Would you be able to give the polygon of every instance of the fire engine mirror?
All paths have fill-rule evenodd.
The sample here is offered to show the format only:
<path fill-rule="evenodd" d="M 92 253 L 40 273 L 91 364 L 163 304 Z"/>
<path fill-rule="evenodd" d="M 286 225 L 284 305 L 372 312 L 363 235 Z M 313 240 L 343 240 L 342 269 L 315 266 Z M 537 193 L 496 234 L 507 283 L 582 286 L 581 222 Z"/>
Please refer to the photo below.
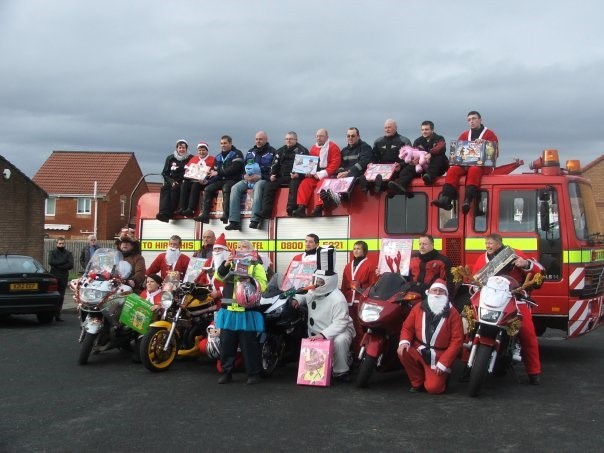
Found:
<path fill-rule="evenodd" d="M 545 191 L 542 191 L 539 196 L 540 201 L 539 205 L 540 227 L 542 231 L 546 232 L 550 230 L 550 208 L 549 201 L 550 199 L 549 192 Z"/>

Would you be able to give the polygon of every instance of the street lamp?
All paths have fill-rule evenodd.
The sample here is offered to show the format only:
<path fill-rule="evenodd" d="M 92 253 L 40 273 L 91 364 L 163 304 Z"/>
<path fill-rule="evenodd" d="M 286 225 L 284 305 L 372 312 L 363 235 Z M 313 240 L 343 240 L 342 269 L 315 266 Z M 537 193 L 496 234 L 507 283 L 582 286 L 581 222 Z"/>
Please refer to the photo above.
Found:
<path fill-rule="evenodd" d="M 142 176 L 137 183 L 132 192 L 130 196 L 129 202 L 128 215 L 127 220 L 128 218 L 128 227 L 132 229 L 135 225 L 130 224 L 131 219 L 131 215 L 132 201 L 135 193 L 139 187 L 142 182 L 146 177 L 151 176 L 161 176 L 161 173 L 147 173 Z"/>

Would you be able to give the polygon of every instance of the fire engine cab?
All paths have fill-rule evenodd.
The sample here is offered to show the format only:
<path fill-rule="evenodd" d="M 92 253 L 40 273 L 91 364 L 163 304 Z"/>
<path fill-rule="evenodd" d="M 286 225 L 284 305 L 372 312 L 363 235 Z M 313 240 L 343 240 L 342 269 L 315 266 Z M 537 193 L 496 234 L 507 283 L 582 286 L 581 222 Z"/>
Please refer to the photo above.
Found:
<path fill-rule="evenodd" d="M 541 288 L 532 292 L 531 297 L 539 305 L 533 309 L 534 323 L 539 335 L 549 328 L 564 330 L 568 338 L 579 336 L 597 328 L 604 318 L 604 238 L 591 185 L 581 174 L 579 161 L 567 161 L 566 168 L 561 168 L 557 150 L 545 150 L 539 158 L 530 164 L 530 172 L 514 172 L 524 164 L 521 160 L 495 168 L 491 174 L 483 177 L 476 203 L 466 216 L 456 204 L 450 212 L 429 204 L 440 193 L 445 177 L 440 178 L 430 187 L 417 177 L 410 186 L 406 195 L 364 193 L 355 186 L 348 200 L 322 217 L 292 218 L 286 212 L 288 188 L 278 190 L 272 219 L 265 221 L 261 230 L 248 229 L 245 217 L 249 217 L 250 200 L 243 207 L 242 231 L 226 231 L 220 219 L 222 214 L 220 194 L 217 200 L 209 224 L 196 223 L 191 219 L 175 219 L 166 224 L 155 219 L 159 204 L 159 193 L 150 193 L 142 196 L 137 207 L 137 232 L 147 264 L 166 248 L 169 236 L 177 234 L 183 238 L 183 252 L 192 253 L 200 248 L 203 229 L 211 229 L 218 235 L 225 232 L 228 246 L 234 248 L 238 240 L 249 239 L 259 252 L 269 255 L 276 272 L 284 272 L 293 256 L 304 251 L 304 237 L 313 232 L 321 238 L 321 245 L 333 245 L 337 250 L 336 266 L 340 276 L 350 257 L 354 242 L 365 240 L 376 264 L 382 238 L 414 238 L 414 249 L 418 249 L 417 238 L 422 234 L 431 234 L 435 239 L 435 248 L 450 258 L 453 265 L 472 265 L 480 254 L 485 252 L 484 237 L 492 232 L 502 235 L 504 244 L 523 251 L 540 262 L 545 268 L 545 280 Z M 464 199 L 464 184 L 461 180 L 459 199 Z"/>

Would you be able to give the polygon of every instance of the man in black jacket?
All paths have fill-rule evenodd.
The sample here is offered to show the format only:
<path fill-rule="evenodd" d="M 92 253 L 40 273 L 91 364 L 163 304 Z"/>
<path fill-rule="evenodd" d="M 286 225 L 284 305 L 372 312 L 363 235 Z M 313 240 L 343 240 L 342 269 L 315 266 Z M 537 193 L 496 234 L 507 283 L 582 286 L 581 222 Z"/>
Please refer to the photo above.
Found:
<path fill-rule="evenodd" d="M 179 139 L 176 143 L 176 148 L 174 152 L 167 156 L 161 175 L 164 179 L 164 183 L 161 189 L 160 194 L 159 211 L 156 216 L 157 220 L 164 222 L 169 222 L 178 206 L 180 196 L 181 186 L 184 178 L 185 166 L 192 157 L 188 152 L 188 144 L 184 139 Z"/>
<path fill-rule="evenodd" d="M 50 269 L 50 273 L 58 279 L 58 289 L 60 296 L 60 302 L 55 317 L 56 321 L 62 322 L 64 320 L 60 316 L 63 304 L 64 297 L 68 281 L 69 272 L 74 266 L 74 259 L 72 253 L 65 248 L 65 237 L 60 237 L 56 239 L 56 249 L 49 251 L 48 262 Z"/>
<path fill-rule="evenodd" d="M 232 138 L 227 135 L 223 135 L 220 142 L 221 153 L 216 156 L 214 167 L 208 174 L 208 183 L 203 192 L 203 198 L 200 216 L 193 218 L 196 222 L 209 223 L 211 203 L 219 190 L 223 192 L 223 204 L 222 208 L 223 214 L 221 218 L 223 223 L 228 223 L 230 194 L 232 186 L 241 180 L 245 166 L 243 153 L 232 145 Z"/>

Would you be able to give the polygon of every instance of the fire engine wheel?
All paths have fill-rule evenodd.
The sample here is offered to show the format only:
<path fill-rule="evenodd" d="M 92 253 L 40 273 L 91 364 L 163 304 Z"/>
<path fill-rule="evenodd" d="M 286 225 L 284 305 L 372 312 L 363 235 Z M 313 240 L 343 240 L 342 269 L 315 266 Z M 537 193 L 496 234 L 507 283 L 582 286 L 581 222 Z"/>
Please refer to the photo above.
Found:
<path fill-rule="evenodd" d="M 486 377 L 489 364 L 493 351 L 493 347 L 480 344 L 478 347 L 472 368 L 471 369 L 468 393 L 469 397 L 477 397 L 479 394 Z"/>
<path fill-rule="evenodd" d="M 358 373 L 355 382 L 356 387 L 361 388 L 367 388 L 369 384 L 369 380 L 373 372 L 376 367 L 377 362 L 377 358 L 364 354 L 361 360 Z"/>
<path fill-rule="evenodd" d="M 169 335 L 168 329 L 153 327 L 148 330 L 141 340 L 140 351 L 141 360 L 144 366 L 149 370 L 154 372 L 167 370 L 172 364 L 177 354 L 178 349 L 176 336 L 173 335 L 168 346 L 167 350 L 163 351 Z"/>
<path fill-rule="evenodd" d="M 83 365 L 87 364 L 91 352 L 97 338 L 98 334 L 86 333 L 81 345 L 80 351 L 78 359 L 78 364 Z"/>

